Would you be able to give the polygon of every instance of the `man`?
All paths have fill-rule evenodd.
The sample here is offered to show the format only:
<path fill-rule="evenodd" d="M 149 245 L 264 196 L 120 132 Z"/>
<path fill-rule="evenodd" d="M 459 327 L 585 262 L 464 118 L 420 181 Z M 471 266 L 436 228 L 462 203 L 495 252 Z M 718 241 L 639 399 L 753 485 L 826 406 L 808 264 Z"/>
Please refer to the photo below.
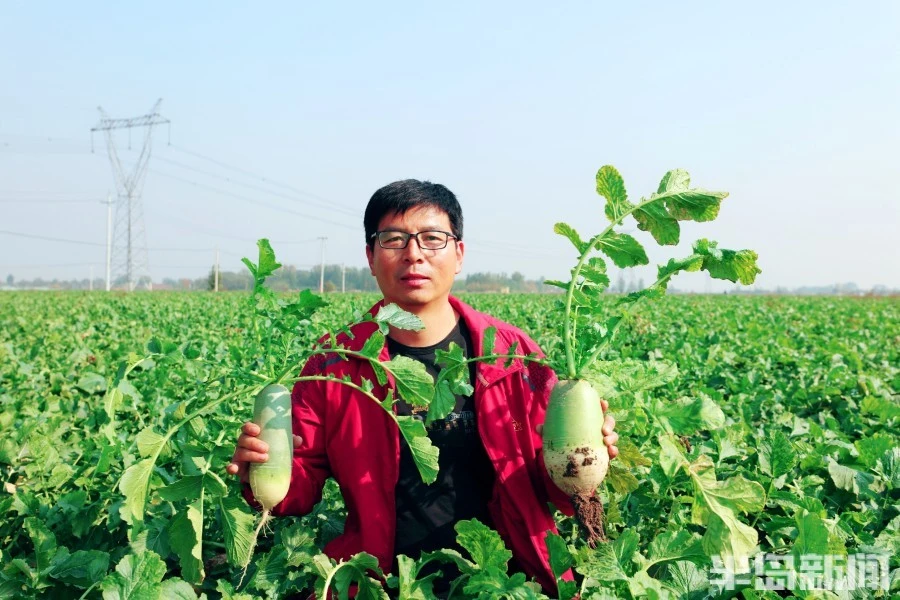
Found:
<path fill-rule="evenodd" d="M 422 483 L 409 450 L 389 416 L 371 400 L 347 386 L 331 381 L 298 382 L 292 393 L 295 451 L 289 496 L 273 511 L 277 515 L 306 515 L 320 499 L 325 479 L 333 476 L 340 486 L 348 513 L 344 533 L 326 546 L 326 554 L 341 560 L 365 550 L 378 558 L 382 568 L 390 572 L 399 553 L 416 558 L 421 552 L 455 546 L 455 522 L 475 517 L 498 531 L 514 555 L 512 567 L 536 578 L 548 592 L 555 589 L 544 540 L 547 531 L 556 529 L 547 501 L 572 515 L 570 500 L 551 482 L 542 462 L 540 428 L 555 375 L 548 367 L 519 360 L 507 369 L 498 361 L 471 363 L 470 376 L 474 395 L 459 397 L 452 413 L 429 428 L 429 436 L 440 452 L 438 480 L 429 486 Z M 468 357 L 481 356 L 484 330 L 496 327 L 494 353 L 505 354 L 515 343 L 517 354 L 540 353 L 538 346 L 519 329 L 478 312 L 450 295 L 454 277 L 461 271 L 464 254 L 462 211 L 454 194 L 442 185 L 412 180 L 394 182 L 374 192 L 364 216 L 367 260 L 385 299 L 371 310 L 391 302 L 418 316 L 426 327 L 418 332 L 392 328 L 379 359 L 401 354 L 422 361 L 433 376 L 439 373 L 434 353 L 456 342 Z M 246 482 L 248 463 L 266 461 L 266 444 L 257 438 L 259 427 L 246 422 L 228 471 Z M 369 362 L 361 360 L 330 360 L 318 355 L 305 366 L 301 374 L 376 379 Z M 353 336 L 340 336 L 340 344 L 359 350 L 377 328 L 370 322 L 352 327 Z M 610 457 L 618 455 L 613 417 L 607 416 L 602 429 Z M 413 408 L 400 400 L 395 406 L 397 414 L 412 414 Z"/>

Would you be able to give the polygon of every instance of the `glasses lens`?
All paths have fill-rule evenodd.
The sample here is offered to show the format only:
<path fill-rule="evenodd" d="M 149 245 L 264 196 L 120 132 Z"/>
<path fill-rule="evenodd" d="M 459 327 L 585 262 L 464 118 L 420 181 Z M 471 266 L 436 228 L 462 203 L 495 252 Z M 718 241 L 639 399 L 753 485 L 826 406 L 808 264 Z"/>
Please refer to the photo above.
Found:
<path fill-rule="evenodd" d="M 418 234 L 419 241 L 423 248 L 430 249 L 440 249 L 446 246 L 448 242 L 448 234 L 441 231 L 423 231 Z"/>
<path fill-rule="evenodd" d="M 405 247 L 406 243 L 409 238 L 409 234 L 397 231 L 383 231 L 378 234 L 379 243 L 383 248 L 398 249 Z"/>

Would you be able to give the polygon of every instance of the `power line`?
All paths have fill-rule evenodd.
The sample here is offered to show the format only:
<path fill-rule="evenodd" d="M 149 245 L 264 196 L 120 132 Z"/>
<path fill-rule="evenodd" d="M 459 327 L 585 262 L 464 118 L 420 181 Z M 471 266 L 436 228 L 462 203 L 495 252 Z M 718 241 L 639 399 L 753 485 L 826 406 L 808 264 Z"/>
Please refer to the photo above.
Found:
<path fill-rule="evenodd" d="M 169 163 L 178 167 L 217 179 L 222 180 L 231 184 L 240 186 L 299 203 L 306 204 L 310 204 L 309 200 L 303 199 L 266 189 L 256 185 L 237 181 L 229 177 L 223 176 L 190 166 L 180 162 L 157 156 L 157 160 Z M 337 210 L 351 216 L 358 217 L 358 210 L 345 208 L 330 201 L 324 201 L 314 203 L 319 207 L 333 210 Z"/>
<path fill-rule="evenodd" d="M 0 230 L 0 234 L 41 240 L 68 243 L 74 244 L 105 247 L 106 244 L 76 240 L 65 239 L 26 233 L 8 231 L 6 230 Z"/>
<path fill-rule="evenodd" d="M 267 208 L 330 224 L 341 227 L 358 231 L 359 227 L 348 225 L 345 223 L 334 221 L 320 217 L 303 213 L 287 208 L 260 201 L 243 195 L 237 194 L 194 181 L 152 169 L 147 169 L 158 175 L 171 178 L 181 182 L 244 201 Z"/>
<path fill-rule="evenodd" d="M 30 199 L 22 199 L 16 200 L 4 199 L 0 199 L 0 203 L 17 204 L 44 204 L 48 203 L 65 204 L 94 203 L 98 200 L 68 200 L 32 198 Z"/>
<path fill-rule="evenodd" d="M 6 230 L 0 230 L 0 234 L 49 241 L 82 245 L 97 246 L 105 247 L 106 244 L 78 240 L 74 240 L 19 232 L 14 232 Z M 149 248 L 148 250 L 159 252 L 198 252 L 207 253 L 213 250 L 210 248 Z M 223 251 L 221 253 L 241 257 L 241 254 Z"/>
<path fill-rule="evenodd" d="M 336 205 L 348 210 L 353 210 L 353 208 L 315 194 L 297 188 L 288 184 L 279 182 L 245 169 L 225 163 L 208 156 L 170 144 L 169 146 L 177 151 L 185 153 L 210 162 L 217 165 L 230 170 L 234 170 L 259 179 L 271 185 L 284 188 L 300 194 L 326 202 L 332 206 Z"/>

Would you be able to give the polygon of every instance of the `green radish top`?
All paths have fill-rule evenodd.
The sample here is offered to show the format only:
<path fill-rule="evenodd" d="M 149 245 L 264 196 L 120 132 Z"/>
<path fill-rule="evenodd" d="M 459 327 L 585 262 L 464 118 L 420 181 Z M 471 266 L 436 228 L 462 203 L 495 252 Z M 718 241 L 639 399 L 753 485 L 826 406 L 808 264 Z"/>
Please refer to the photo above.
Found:
<path fill-rule="evenodd" d="M 699 222 L 712 221 L 717 215 L 722 201 L 728 193 L 690 187 L 690 177 L 686 171 L 678 169 L 666 172 L 655 193 L 634 203 L 629 201 L 621 175 L 613 166 L 600 167 L 596 176 L 596 191 L 607 200 L 603 211 L 610 223 L 605 229 L 585 242 L 573 227 L 565 223 L 556 223 L 554 231 L 570 240 L 580 254 L 569 282 L 546 280 L 546 284 L 565 289 L 563 326 L 564 364 L 553 364 L 554 370 L 568 379 L 589 378 L 592 365 L 611 341 L 619 325 L 642 298 L 663 296 L 671 278 L 679 272 L 705 270 L 714 278 L 750 284 L 761 271 L 756 265 L 757 254 L 750 250 L 733 251 L 718 248 L 716 242 L 704 239 L 694 242 L 692 254 L 659 266 L 657 280 L 647 288 L 624 296 L 619 302 L 620 310 L 601 324 L 598 319 L 605 311 L 600 295 L 610 286 L 605 256 L 620 268 L 649 264 L 649 260 L 643 246 L 631 235 L 614 231 L 629 217 L 634 217 L 638 229 L 650 233 L 659 245 L 677 245 L 680 237 L 680 221 L 691 220 Z"/>

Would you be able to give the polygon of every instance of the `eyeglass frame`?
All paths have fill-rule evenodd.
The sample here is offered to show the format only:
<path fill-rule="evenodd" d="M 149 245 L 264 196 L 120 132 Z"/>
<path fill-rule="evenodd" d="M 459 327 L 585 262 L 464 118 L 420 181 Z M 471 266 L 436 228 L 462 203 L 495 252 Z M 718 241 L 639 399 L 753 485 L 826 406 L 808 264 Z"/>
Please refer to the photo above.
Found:
<path fill-rule="evenodd" d="M 375 239 L 380 247 L 387 250 L 405 250 L 408 246 L 411 239 L 415 238 L 418 246 L 420 250 L 440 250 L 444 249 L 448 246 L 451 239 L 459 241 L 459 237 L 447 231 L 432 229 L 425 230 L 414 233 L 407 232 L 399 230 L 389 229 L 375 232 L 369 237 Z M 446 235 L 447 239 L 443 246 L 436 248 L 429 248 L 423 246 L 418 236 L 424 233 L 441 233 Z M 395 248 L 385 247 L 382 243 L 379 235 L 388 232 L 396 233 L 406 236 L 403 246 Z"/>

